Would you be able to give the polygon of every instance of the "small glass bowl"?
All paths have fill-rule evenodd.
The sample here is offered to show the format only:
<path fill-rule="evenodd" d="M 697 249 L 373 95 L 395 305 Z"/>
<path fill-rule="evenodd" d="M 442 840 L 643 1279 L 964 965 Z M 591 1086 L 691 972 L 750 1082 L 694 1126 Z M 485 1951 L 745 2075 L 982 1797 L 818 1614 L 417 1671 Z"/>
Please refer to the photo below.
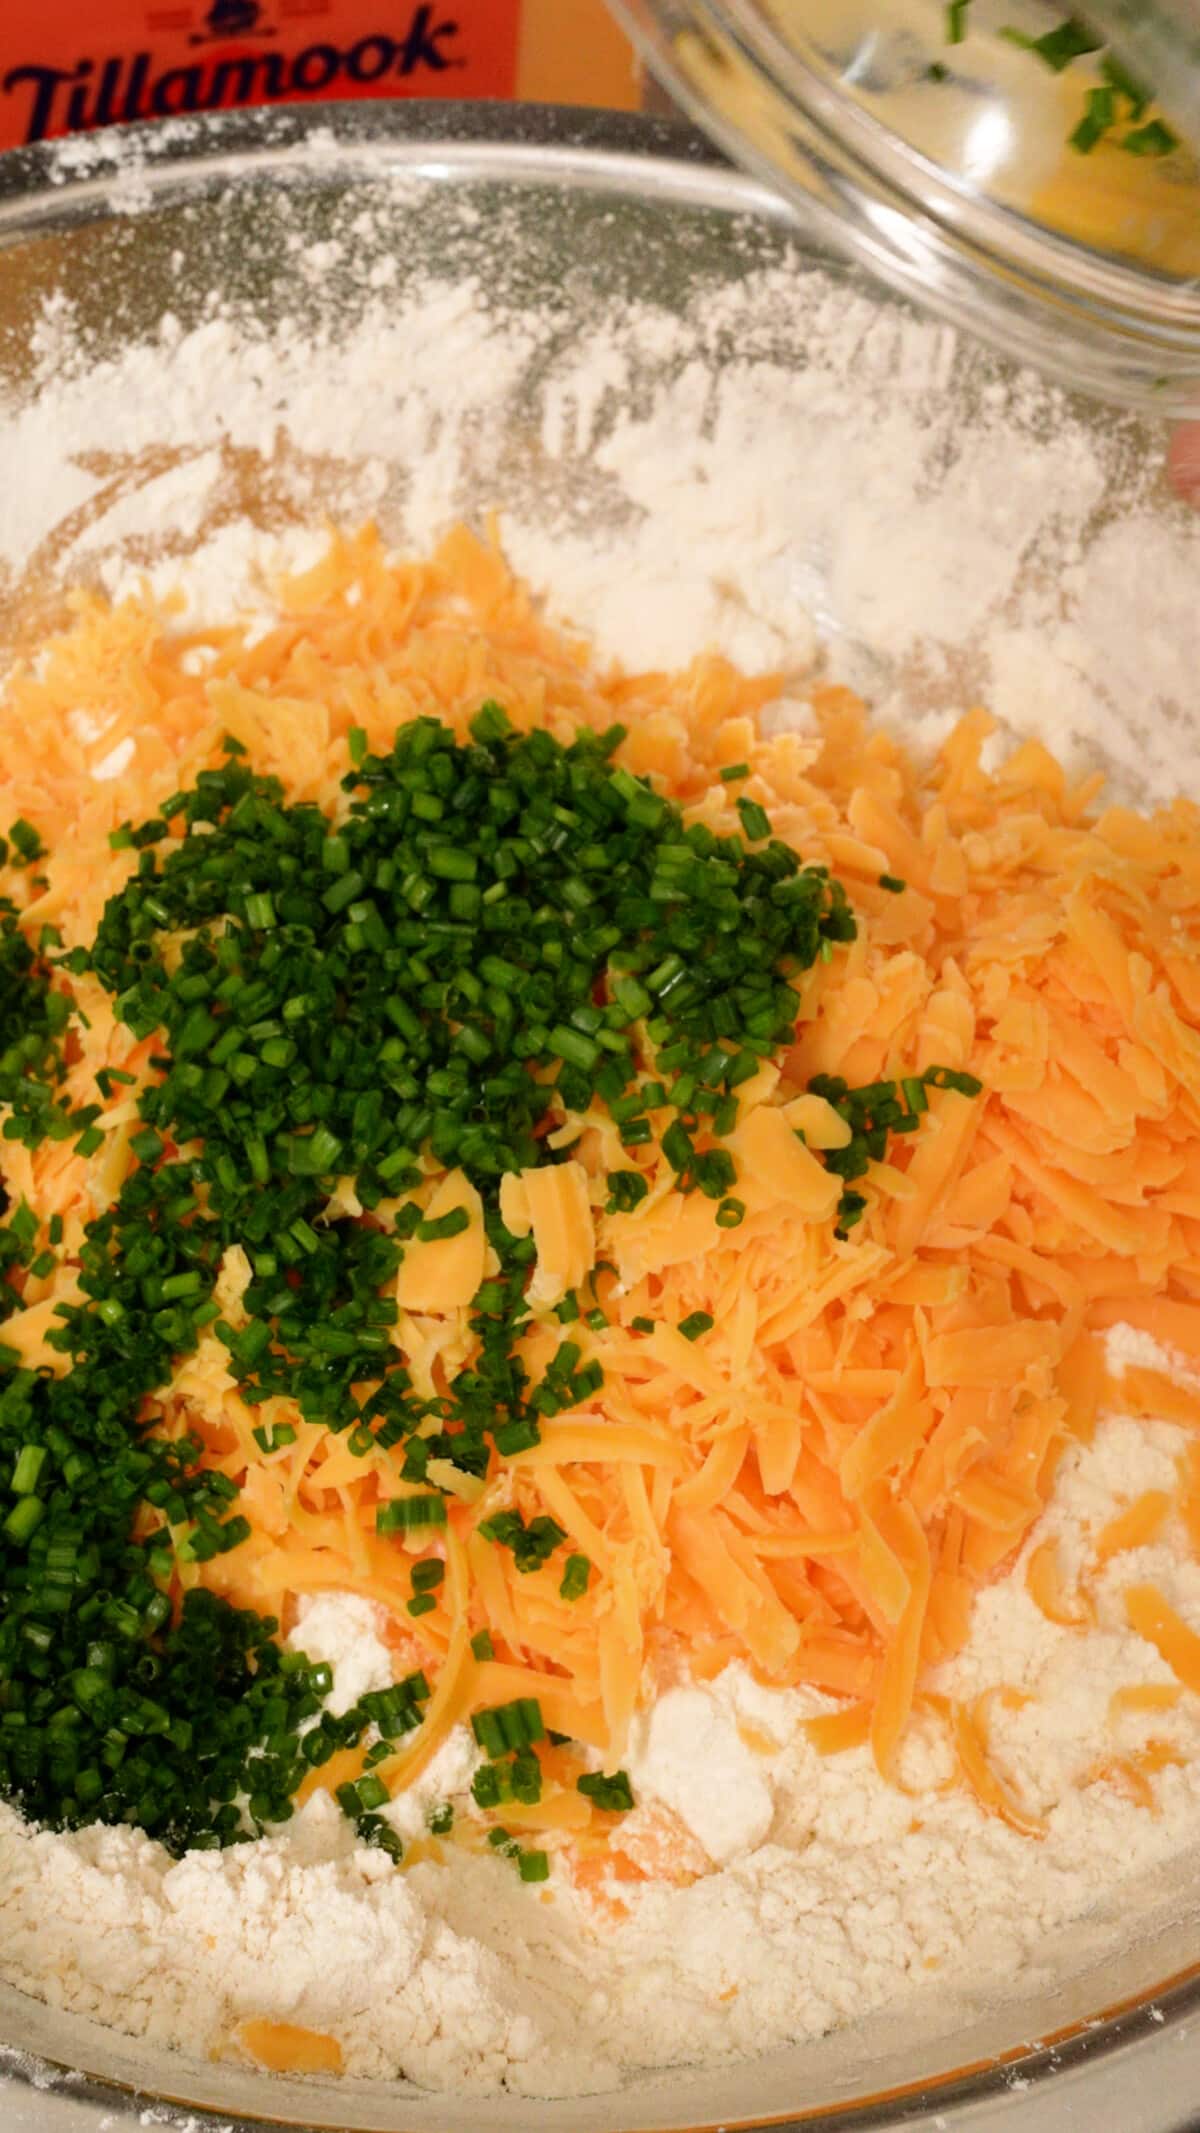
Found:
<path fill-rule="evenodd" d="M 1041 0 L 966 0 L 948 10 L 941 0 L 612 0 L 615 8 L 669 90 L 728 152 L 803 205 L 806 221 L 900 292 L 1074 387 L 1148 412 L 1200 413 L 1200 160 L 1187 142 L 1200 142 L 1200 5 L 1197 0 L 1097 0 L 1095 39 L 1113 35 L 1128 68 L 1163 91 L 1144 111 L 1114 83 L 1102 48 L 1057 67 L 1027 46 L 1062 24 L 1065 10 Z M 1087 151 L 1071 143 L 1080 121 L 1109 109 L 1113 124 Z"/>

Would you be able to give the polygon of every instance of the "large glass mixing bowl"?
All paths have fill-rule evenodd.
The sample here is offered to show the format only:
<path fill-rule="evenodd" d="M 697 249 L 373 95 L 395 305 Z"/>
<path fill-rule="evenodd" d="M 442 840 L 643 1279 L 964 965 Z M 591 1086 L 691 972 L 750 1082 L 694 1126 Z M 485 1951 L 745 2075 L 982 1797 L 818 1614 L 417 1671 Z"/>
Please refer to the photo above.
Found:
<path fill-rule="evenodd" d="M 1175 413 L 1200 410 L 1200 16 L 1195 0 L 1101 0 L 1082 10 L 1095 32 L 1044 0 L 791 0 L 613 0 L 613 6 L 673 94 L 736 159 L 783 189 L 829 237 L 894 288 L 1073 385 L 1121 403 Z M 1142 109 L 1127 90 L 1129 83 L 1155 83 L 1161 100 Z M 1114 35 L 1125 67 L 1112 68 Z"/>
<path fill-rule="evenodd" d="M 476 436 L 454 505 L 467 513 L 541 504 L 568 533 L 606 505 L 604 484 L 586 453 L 568 472 L 541 455 L 542 417 L 560 362 L 617 306 L 645 360 L 596 419 L 616 419 L 624 392 L 647 398 L 672 319 L 728 319 L 732 299 L 755 278 L 781 295 L 776 329 L 765 315 L 755 342 L 713 330 L 712 363 L 768 362 L 796 388 L 773 399 L 784 496 L 778 561 L 795 601 L 865 674 L 873 693 L 896 694 L 913 714 L 971 699 L 988 681 L 964 618 L 987 596 L 1009 604 L 1040 571 L 1061 611 L 1064 684 L 1096 619 L 1113 534 L 1136 530 L 1197 565 L 1179 597 L 1152 571 L 1124 588 L 1122 618 L 1133 653 L 1108 676 L 1136 758 L 1139 722 L 1187 715 L 1183 701 L 1148 701 L 1135 647 L 1165 633 L 1176 646 L 1184 685 L 1200 672 L 1200 530 L 1157 482 L 1155 429 L 1040 388 L 979 347 L 917 323 L 907 309 L 828 257 L 771 192 L 716 165 L 700 142 L 649 124 L 569 115 L 380 105 L 241 116 L 0 159 L 0 536 L 39 495 L 40 464 L 4 443 L 47 372 L 47 319 L 68 321 L 90 364 L 113 365 L 144 344 L 173 345 L 212 316 L 214 298 L 291 345 L 334 312 L 350 326 L 368 301 L 400 304 L 428 278 L 474 280 L 493 304 L 546 322 L 529 361 L 515 369 L 492 427 Z M 774 2123 L 815 2128 L 1044 2133 L 1071 2126 L 1183 2133 L 1200 2089 L 1200 1939 L 1195 1858 L 1041 1946 L 1036 1965 L 964 2003 L 953 1979 L 904 2010 L 747 2063 L 636 2078 L 618 2093 L 565 2102 L 424 2095 L 405 2083 L 299 2081 L 182 2057 L 0 1986 L 0 2119 L 7 2133 L 98 2133 L 136 2124 L 222 2131 L 266 2123 L 391 2133 L 606 2133 Z M 174 515 L 162 503 L 172 469 L 214 454 L 213 513 L 272 528 L 294 515 L 296 466 L 306 474 L 311 509 L 344 513 L 364 448 L 385 528 L 402 507 L 406 474 L 431 440 L 395 425 L 396 390 L 381 378 L 374 407 L 345 407 L 346 451 L 305 458 L 287 411 L 235 450 L 221 428 L 243 364 L 262 365 L 264 343 L 248 342 L 199 403 L 191 385 L 143 410 L 134 450 L 129 421 L 81 454 L 62 514 L 43 511 L 37 544 L 0 578 L 0 648 L 29 645 L 108 558 L 182 555 L 209 531 L 185 482 Z M 902 541 L 911 541 L 912 658 L 893 670 L 862 626 L 864 587 L 840 536 L 846 513 L 886 494 Z M 1030 553 L 1030 528 L 1010 525 L 1001 491 L 1010 434 L 1061 489 Z M 937 568 L 921 574 L 918 529 L 934 514 L 964 537 L 951 600 Z M 892 475 L 879 456 L 898 408 L 923 440 L 920 467 Z M 955 475 L 957 454 L 990 423 L 996 481 L 967 483 Z M 982 536 L 989 557 L 1012 553 L 1006 582 L 983 589 L 970 576 Z M 836 495 L 805 477 L 820 442 L 838 457 Z"/>

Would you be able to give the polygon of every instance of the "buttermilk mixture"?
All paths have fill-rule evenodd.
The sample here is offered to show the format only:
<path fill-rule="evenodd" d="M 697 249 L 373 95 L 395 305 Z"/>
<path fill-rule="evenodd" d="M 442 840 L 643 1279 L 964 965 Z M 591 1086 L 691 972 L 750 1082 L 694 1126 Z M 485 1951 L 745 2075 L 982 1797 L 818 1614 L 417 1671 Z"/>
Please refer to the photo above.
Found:
<path fill-rule="evenodd" d="M 743 451 L 765 391 L 816 442 L 837 399 L 833 374 L 731 373 L 704 415 L 687 365 L 624 429 L 588 444 L 622 342 L 610 331 L 545 400 L 541 448 L 628 477 L 632 535 L 603 547 L 531 519 L 483 535 L 432 504 L 404 549 L 355 516 L 306 542 L 302 569 L 255 575 L 265 549 L 229 514 L 189 605 L 171 597 L 179 564 L 122 584 L 96 533 L 120 483 L 74 535 L 110 583 L 16 651 L 0 711 L 0 1972 L 38 1998 L 206 2058 L 487 2093 L 603 2090 L 640 2069 L 759 2053 L 946 1988 L 1000 1991 L 1058 1926 L 1113 1904 L 1200 1836 L 1200 812 L 1161 790 L 1142 811 L 1111 803 L 1075 745 L 1081 730 L 1139 755 L 1077 637 L 1054 752 L 953 701 L 988 624 L 1009 618 L 992 669 L 1004 705 L 1036 694 L 1037 578 L 968 612 L 938 718 L 903 726 L 905 584 L 873 582 L 854 543 L 833 552 L 843 609 L 902 651 L 880 715 L 796 639 L 796 573 L 774 490 L 779 444 Z M 269 412 L 246 381 L 159 498 L 160 529 L 199 524 L 236 451 L 265 450 Z M 494 329 L 465 294 L 427 296 L 404 345 L 413 403 Z M 127 374 L 74 385 L 54 350 L 59 432 L 95 403 L 132 463 L 159 411 Z M 136 360 L 183 400 L 230 325 Z M 661 616 L 663 526 L 691 529 L 693 575 Z M 963 569 L 977 590 L 1012 528 L 978 513 Z M 976 505 L 1005 452 L 984 432 L 977 466 L 940 469 Z M 659 316 L 622 329 L 655 362 L 686 353 Z M 1147 654 L 1146 695 L 1188 669 L 1169 632 Z M 492 378 L 496 399 L 540 352 L 521 328 Z M 37 554 L 25 501 L 12 503 L 11 555 Z M 309 352 L 315 451 L 325 382 Z M 874 507 L 876 559 L 897 522 Z M 481 405 L 464 450 L 487 457 Z M 386 361 L 366 336 L 359 383 Z M 662 478 L 665 519 L 637 491 Z"/>

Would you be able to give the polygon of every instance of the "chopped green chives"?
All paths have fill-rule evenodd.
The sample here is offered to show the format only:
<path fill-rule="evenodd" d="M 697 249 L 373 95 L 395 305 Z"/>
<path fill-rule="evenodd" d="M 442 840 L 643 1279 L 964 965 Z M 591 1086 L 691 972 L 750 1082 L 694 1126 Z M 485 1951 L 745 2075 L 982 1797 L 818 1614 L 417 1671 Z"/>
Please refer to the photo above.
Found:
<path fill-rule="evenodd" d="M 362 1813 L 372 1811 L 386 1804 L 390 1797 L 386 1783 L 374 1773 L 366 1773 L 355 1782 L 338 1788 L 337 1797 L 345 1812 L 353 1818 Z"/>
<path fill-rule="evenodd" d="M 365 884 L 363 875 L 355 869 L 336 878 L 322 896 L 322 902 L 325 909 L 331 915 L 338 915 L 357 899 Z"/>
<path fill-rule="evenodd" d="M 256 929 L 268 930 L 277 924 L 273 900 L 268 892 L 258 892 L 247 897 L 245 906 L 247 923 Z"/>
<path fill-rule="evenodd" d="M 723 1201 L 736 1178 L 735 1168 L 732 1157 L 724 1149 L 713 1149 L 698 1155 L 693 1161 L 692 1172 L 695 1182 L 704 1195 L 711 1199 Z"/>
<path fill-rule="evenodd" d="M 206 1008 L 197 1004 L 186 1017 L 175 1036 L 173 1049 L 177 1058 L 186 1058 L 206 1051 L 218 1034 L 219 1024 Z"/>
<path fill-rule="evenodd" d="M 926 1086 L 941 1090 L 950 1090 L 972 1098 L 982 1093 L 982 1082 L 974 1076 L 964 1071 L 935 1066 L 925 1070 L 923 1078 Z"/>
<path fill-rule="evenodd" d="M 623 1146 L 629 1148 L 640 1145 L 649 1145 L 654 1138 L 650 1120 L 642 1118 L 632 1120 L 621 1128 L 620 1136 Z"/>
<path fill-rule="evenodd" d="M 193 1269 L 166 1279 L 162 1282 L 161 1295 L 164 1302 L 180 1299 L 198 1294 L 203 1284 L 203 1277 L 198 1270 Z"/>
<path fill-rule="evenodd" d="M 423 1218 L 416 1229 L 416 1238 L 421 1242 L 447 1240 L 465 1232 L 470 1225 L 470 1217 L 466 1206 L 459 1206 L 449 1210 L 445 1215 L 433 1219 Z"/>
<path fill-rule="evenodd" d="M 669 1164 L 678 1174 L 687 1172 L 694 1159 L 695 1149 L 690 1136 L 677 1118 L 662 1136 L 661 1146 Z"/>
<path fill-rule="evenodd" d="M 535 1516 L 527 1525 L 519 1511 L 503 1510 L 480 1522 L 477 1530 L 486 1538 L 512 1551 L 517 1571 L 528 1574 L 539 1569 L 565 1540 L 566 1532 L 556 1521 L 545 1515 Z"/>
<path fill-rule="evenodd" d="M 46 1506 L 38 1496 L 30 1494 L 21 1497 L 5 1519 L 3 1531 L 15 1543 L 22 1544 L 31 1538 L 45 1514 Z"/>
<path fill-rule="evenodd" d="M 746 836 L 754 840 L 760 840 L 769 837 L 771 827 L 769 817 L 761 805 L 745 797 L 739 797 L 736 804 Z"/>
<path fill-rule="evenodd" d="M 634 1802 L 630 1780 L 624 1769 L 611 1774 L 589 1773 L 579 1776 L 576 1781 L 577 1790 L 601 1810 L 607 1812 L 627 1812 L 633 1808 Z"/>
<path fill-rule="evenodd" d="M 1144 85 L 1124 67 L 1123 63 L 1112 52 L 1106 52 L 1100 62 L 1100 70 L 1105 80 L 1129 105 L 1128 117 L 1132 123 L 1139 119 L 1149 104 L 1150 94 Z"/>
<path fill-rule="evenodd" d="M 478 864 L 474 854 L 456 845 L 434 846 L 428 853 L 426 860 L 430 873 L 439 878 L 459 883 L 475 881 Z"/>
<path fill-rule="evenodd" d="M 381 1533 L 403 1530 L 413 1530 L 425 1526 L 441 1526 L 447 1524 L 447 1510 L 445 1498 L 439 1495 L 417 1495 L 394 1499 L 379 1506 L 376 1515 L 376 1530 Z"/>
<path fill-rule="evenodd" d="M 522 1451 L 534 1448 L 541 1440 L 539 1428 L 535 1417 L 523 1415 L 503 1424 L 496 1424 L 493 1429 L 493 1439 L 497 1452 L 504 1458 L 511 1458 Z"/>
<path fill-rule="evenodd" d="M 907 883 L 900 877 L 885 873 L 878 877 L 878 886 L 893 894 L 900 894 L 906 889 Z"/>
<path fill-rule="evenodd" d="M 626 1018 L 632 1021 L 649 1013 L 653 1006 L 652 996 L 643 985 L 631 976 L 623 976 L 615 979 L 612 986 L 614 1001 Z"/>
<path fill-rule="evenodd" d="M 1175 151 L 1180 145 L 1179 138 L 1163 121 L 1156 119 L 1122 136 L 1119 146 L 1127 153 L 1144 158 L 1161 158 Z"/>
<path fill-rule="evenodd" d="M 585 1071 L 590 1070 L 596 1063 L 600 1055 L 600 1047 L 595 1040 L 580 1031 L 558 1024 L 550 1031 L 549 1046 L 567 1064 Z"/>
<path fill-rule="evenodd" d="M 30 1495 L 36 1491 L 41 1473 L 48 1456 L 48 1448 L 43 1444 L 30 1443 L 23 1446 L 16 1460 L 11 1479 L 11 1488 L 17 1496 Z"/>
<path fill-rule="evenodd" d="M 477 1743 L 491 1759 L 498 1759 L 506 1753 L 508 1744 L 494 1711 L 486 1710 L 474 1713 L 472 1717 L 472 1729 Z"/>
<path fill-rule="evenodd" d="M 511 722 L 501 706 L 493 700 L 488 700 L 470 722 L 470 731 L 474 740 L 481 746 L 507 738 L 512 732 Z"/>
<path fill-rule="evenodd" d="M 296 1175 L 319 1176 L 331 1173 L 337 1169 L 343 1158 L 343 1147 L 340 1139 L 324 1125 L 320 1125 L 306 1138 L 295 1138 L 291 1144 L 289 1167 Z"/>
<path fill-rule="evenodd" d="M 144 1404 L 211 1323 L 245 1403 L 344 1434 L 351 1455 L 395 1463 L 374 1517 L 379 1533 L 435 1535 L 449 1512 L 429 1473 L 480 1482 L 539 1441 L 543 1418 L 577 1408 L 603 1385 L 602 1364 L 564 1329 L 607 1324 L 593 1289 L 558 1306 L 559 1346 L 534 1382 L 519 1346 L 534 1242 L 511 1235 L 498 1215 L 501 1177 L 566 1155 L 569 1133 L 545 1144 L 545 1125 L 605 1107 L 628 1147 L 662 1145 L 680 1190 L 709 1193 L 721 1228 L 742 1212 L 731 1149 L 739 1086 L 794 1038 L 798 975 L 856 935 L 842 887 L 771 837 L 768 813 L 742 798 L 738 836 L 717 835 L 613 760 L 620 729 L 562 746 L 546 734 L 516 735 L 499 706 L 483 707 L 465 749 L 434 719 L 410 721 L 378 755 L 355 728 L 339 816 L 297 804 L 235 751 L 168 804 L 169 815 L 128 830 L 136 870 L 106 908 L 95 941 L 56 967 L 96 978 L 147 1061 L 132 1146 L 138 1159 L 112 1208 L 83 1231 L 84 1300 L 60 1312 L 69 1377 L 0 1380 L 0 1471 L 13 1477 L 0 1560 L 3 1595 L 44 1594 L 45 1608 L 0 1655 L 8 1712 L 32 1712 L 45 1679 L 82 1739 L 78 1785 L 44 1757 L 22 1778 L 0 1722 L 0 1784 L 49 1824 L 95 1813 L 148 1827 L 172 1848 L 219 1843 L 283 1818 L 301 1776 L 376 1726 L 381 1745 L 343 1801 L 363 1840 L 392 1848 L 373 1771 L 395 1741 L 421 1724 L 424 1677 L 361 1698 L 351 1714 L 322 1712 L 331 1677 L 275 1643 L 276 1625 L 197 1590 L 175 1617 L 167 1594 L 177 1561 L 208 1562 L 246 1539 L 234 1482 L 139 1428 Z M 471 1306 L 472 1363 L 430 1399 L 416 1392 L 395 1341 L 397 1278 L 406 1250 L 468 1229 L 465 1207 L 431 1220 L 413 1198 L 431 1173 L 461 1168 L 481 1196 L 492 1269 Z M 525 1573 L 548 1565 L 562 1601 L 582 1597 L 592 1569 L 555 1520 L 497 1512 L 479 1529 Z M 529 1699 L 482 1715 L 496 1801 L 537 1797 L 541 1711 Z M 0 917 L 0 967 L 26 982 L 32 1089 L 50 1088 L 73 1003 L 30 974 L 29 950 Z M 853 1113 L 854 1161 L 917 1114 L 878 1090 Z M 214 1297 L 223 1254 L 236 1240 L 252 1270 L 235 1326 Z M 99 1137 L 97 1109 L 67 1114 L 48 1095 L 29 1133 Z M 435 1610 L 445 1566 L 425 1553 L 413 1564 L 409 1606 L 417 1619 Z M 13 1265 L 37 1264 L 39 1223 L 11 1221 Z M 646 1194 L 642 1171 L 612 1171 L 608 1196 L 633 1208 Z M 255 1427 L 264 1457 L 296 1442 L 296 1423 Z M 137 1691 L 122 1673 L 124 1640 L 136 1647 Z M 495 1655 L 483 1630 L 471 1640 L 479 1664 Z M 101 1069 L 105 1102 L 124 1072 Z M 13 1102 L 0 1051 L 0 1102 Z"/>
<path fill-rule="evenodd" d="M 722 768 L 719 774 L 721 781 L 727 783 L 740 781 L 750 776 L 750 765 L 745 762 L 740 762 Z"/>
<path fill-rule="evenodd" d="M 608 1172 L 607 1177 L 609 1196 L 606 1206 L 606 1213 L 630 1212 L 648 1196 L 649 1186 L 647 1178 L 640 1172 L 631 1169 Z"/>
<path fill-rule="evenodd" d="M 737 1197 L 728 1197 L 723 1199 L 717 1209 L 715 1219 L 718 1227 L 725 1229 L 736 1228 L 744 1220 L 746 1212 L 745 1203 Z"/>
<path fill-rule="evenodd" d="M 17 815 L 17 819 L 8 834 L 26 866 L 32 866 L 35 860 L 43 860 L 46 848 L 31 822 L 21 815 Z"/>
<path fill-rule="evenodd" d="M 476 1742 L 493 1761 L 513 1750 L 519 1750 L 545 1738 L 545 1726 L 537 1699 L 523 1698 L 501 1706 L 492 1707 L 473 1713 L 471 1721 Z"/>
<path fill-rule="evenodd" d="M 549 1879 L 549 1861 L 547 1853 L 540 1849 L 527 1849 L 520 1852 L 517 1862 L 520 1878 L 524 1883 L 540 1883 Z"/>
<path fill-rule="evenodd" d="M 748 1046 L 744 1046 L 734 1057 L 725 1071 L 725 1088 L 730 1092 L 754 1076 L 759 1071 L 759 1058 Z"/>
<path fill-rule="evenodd" d="M 1116 98 L 1112 88 L 1105 86 L 1089 90 L 1086 100 L 1084 115 L 1069 137 L 1069 145 L 1082 154 L 1088 154 L 1111 129 L 1116 119 Z"/>
<path fill-rule="evenodd" d="M 559 1588 L 560 1597 L 568 1601 L 575 1601 L 586 1593 L 592 1568 L 589 1558 L 585 1554 L 576 1553 L 568 1556 Z"/>
<path fill-rule="evenodd" d="M 1076 17 L 1068 18 L 1038 38 L 1026 38 L 1015 32 L 1008 32 L 1010 41 L 1019 42 L 1055 72 L 1062 72 L 1076 59 L 1101 49 L 1104 41 Z"/>
<path fill-rule="evenodd" d="M 694 1341 L 703 1333 L 712 1329 L 714 1322 L 712 1315 L 702 1310 L 697 1310 L 680 1321 L 678 1330 L 688 1341 Z"/>
<path fill-rule="evenodd" d="M 656 1321 L 651 1317 L 638 1315 L 631 1320 L 631 1329 L 641 1334 L 650 1334 L 655 1331 Z"/>
<path fill-rule="evenodd" d="M 838 1208 L 839 1221 L 834 1234 L 843 1240 L 852 1228 L 860 1222 L 866 1212 L 867 1202 L 864 1195 L 852 1190 L 845 1190 L 842 1195 Z"/>
<path fill-rule="evenodd" d="M 260 1426 L 254 1428 L 252 1434 L 260 1449 L 266 1454 L 287 1446 L 296 1441 L 296 1428 L 290 1423 L 283 1421 L 277 1423 L 271 1428 Z"/>

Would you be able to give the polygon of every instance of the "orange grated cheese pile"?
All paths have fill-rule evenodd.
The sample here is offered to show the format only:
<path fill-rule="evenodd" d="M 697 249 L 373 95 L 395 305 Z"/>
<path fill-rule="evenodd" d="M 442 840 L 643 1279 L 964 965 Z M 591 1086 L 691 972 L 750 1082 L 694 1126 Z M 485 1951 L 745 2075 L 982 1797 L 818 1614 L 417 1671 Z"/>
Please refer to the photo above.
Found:
<path fill-rule="evenodd" d="M 451 1728 L 482 1707 L 536 1695 L 548 1727 L 619 1761 L 633 1714 L 682 1658 L 701 1679 L 739 1658 L 772 1685 L 807 1684 L 847 1701 L 813 1733 L 827 1751 L 866 1740 L 887 1775 L 929 1670 L 964 1645 L 974 1593 L 1006 1567 L 1045 1507 L 1064 1446 L 1088 1437 L 1108 1396 L 1101 1335 L 1123 1320 L 1200 1359 L 1200 812 L 1180 800 L 1148 822 L 1119 807 L 1093 816 L 1098 780 L 1075 786 L 1036 741 L 985 771 L 987 716 L 973 711 L 923 772 L 844 689 L 816 689 L 811 732 L 765 736 L 759 717 L 780 687 L 706 656 L 680 674 L 596 674 L 585 647 L 548 626 L 494 549 L 459 529 L 428 562 L 393 564 L 369 528 L 279 589 L 276 627 L 192 633 L 146 599 L 111 608 L 79 595 L 73 626 L 10 685 L 0 735 L 2 807 L 36 822 L 50 850 L 46 888 L 25 916 L 85 943 L 132 862 L 106 839 L 214 761 L 228 732 L 296 798 L 337 809 L 349 728 L 382 750 L 401 721 L 432 713 L 461 735 L 483 701 L 496 698 L 519 730 L 629 727 L 619 758 L 719 833 L 739 826 L 721 768 L 742 761 L 777 834 L 842 878 L 860 924 L 857 940 L 803 978 L 798 1042 L 744 1087 L 732 1147 L 747 1218 L 727 1231 L 701 1194 L 681 1199 L 657 1143 L 626 1151 L 607 1112 L 563 1118 L 551 1136 L 568 1160 L 503 1181 L 503 1218 L 538 1249 L 522 1355 L 537 1378 L 561 1335 L 553 1304 L 589 1282 L 609 1323 L 571 1332 L 604 1369 L 601 1389 L 483 1482 L 430 1473 L 452 1496 L 445 1532 L 376 1533 L 378 1503 L 406 1491 L 387 1452 L 359 1453 L 279 1400 L 247 1409 L 210 1331 L 158 1402 L 162 1429 L 203 1437 L 206 1461 L 235 1479 L 252 1536 L 236 1550 L 176 1573 L 292 1624 L 302 1595 L 347 1589 L 379 1603 L 400 1671 L 423 1664 L 434 1686 L 422 1728 L 382 1772 L 395 1791 L 421 1772 Z M 489 1268 L 479 1195 L 464 1177 L 430 1166 L 417 1196 L 433 1215 L 466 1207 L 465 1232 L 409 1248 L 397 1281 L 398 1341 L 418 1391 L 433 1398 L 470 1359 L 469 1302 Z M 922 1127 L 870 1169 L 867 1214 L 846 1240 L 834 1235 L 839 1183 L 812 1154 L 847 1131 L 806 1085 L 819 1072 L 861 1083 L 920 1072 L 935 1061 L 979 1076 L 983 1097 L 933 1091 Z M 64 1220 L 67 1258 L 129 1169 L 136 1091 L 107 1107 L 104 1150 L 87 1163 L 66 1144 L 0 1145 L 8 1190 Z M 594 1568 L 583 1598 L 563 1599 L 556 1564 L 525 1574 L 478 1526 L 507 1506 L 554 1518 Z M 67 1091 L 86 1103 L 100 1065 L 148 1069 L 97 983 L 79 981 L 86 1028 Z M 1200 1690 L 1200 1643 L 1151 1586 L 1129 1593 L 1129 1616 L 1189 1689 Z M 505 1809 L 506 1822 L 575 1834 L 609 1823 L 573 1790 L 571 1756 L 550 1749 L 543 1804 Z M 963 1776 L 986 1806 L 1035 1834 L 990 1770 L 982 1712 L 948 1712 Z M 70 1273 L 30 1280 L 4 1338 L 31 1364 L 62 1365 L 42 1341 Z M 1121 1404 L 1200 1428 L 1200 1399 L 1152 1373 L 1129 1373 Z M 1066 1591 L 1051 1546 L 1030 1559 L 1029 1591 L 1052 1621 L 1086 1628 L 1091 1601 Z M 1144 1497 L 1100 1539 L 1102 1557 L 1156 1531 L 1168 1506 Z M 406 1612 L 415 1555 L 446 1555 L 436 1607 L 415 1621 Z M 650 1192 L 633 1212 L 606 1214 L 606 1171 L 634 1161 Z M 250 1267 L 237 1246 L 227 1254 L 217 1295 L 234 1324 Z M 362 1766 L 347 1750 L 308 1781 L 333 1787 Z M 1179 1502 L 1200 1545 L 1198 1477 L 1188 1468 Z M 295 1440 L 265 1454 L 251 1432 L 287 1420 Z M 94 776 L 121 740 L 133 750 L 118 781 Z M 696 1342 L 676 1329 L 698 1310 L 715 1322 Z M 362 1214 L 347 1178 L 332 1213 Z M 470 1640 L 486 1628 L 496 1656 L 477 1659 Z"/>

